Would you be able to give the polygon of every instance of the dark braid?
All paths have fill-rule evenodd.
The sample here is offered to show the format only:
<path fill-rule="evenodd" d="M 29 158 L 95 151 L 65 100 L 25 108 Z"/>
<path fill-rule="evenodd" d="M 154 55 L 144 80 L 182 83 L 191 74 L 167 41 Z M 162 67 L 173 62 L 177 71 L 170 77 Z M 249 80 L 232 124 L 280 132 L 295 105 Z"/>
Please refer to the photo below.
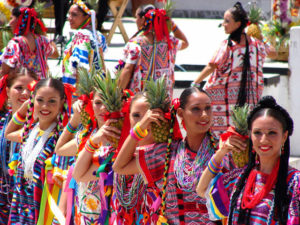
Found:
<path fill-rule="evenodd" d="M 32 123 L 31 123 L 33 118 L 34 102 L 34 98 L 33 93 L 31 93 L 30 98 L 30 103 L 29 103 L 26 115 L 26 120 L 23 127 L 23 131 L 21 141 L 22 139 L 22 143 L 24 143 L 27 138 L 28 138 L 30 129 L 31 129 Z"/>
<path fill-rule="evenodd" d="M 283 151 L 280 157 L 280 163 L 277 177 L 277 181 L 275 187 L 275 212 L 274 219 L 279 221 L 280 224 L 286 224 L 287 219 L 288 215 L 288 209 L 290 200 L 287 192 L 288 186 L 287 187 L 288 164 L 290 152 L 290 144 L 289 137 L 293 132 L 293 121 L 289 114 L 286 110 L 276 103 L 275 99 L 271 96 L 264 96 L 258 103 L 250 113 L 247 119 L 248 123 L 249 130 L 253 129 L 252 128 L 252 123 L 258 118 L 262 116 L 268 116 L 272 117 L 282 124 L 283 132 L 288 131 L 288 136 L 286 141 L 284 145 Z M 255 165 L 255 159 L 256 153 L 252 149 L 252 142 L 250 138 L 249 148 L 250 156 L 249 163 L 245 171 L 237 185 L 237 188 L 232 197 L 231 201 L 228 224 L 232 224 L 233 211 L 237 206 L 237 200 L 239 196 L 245 185 L 245 180 L 249 175 L 250 172 Z M 250 220 L 250 212 L 248 209 L 244 210 L 241 207 L 239 214 L 238 223 L 247 224 Z"/>

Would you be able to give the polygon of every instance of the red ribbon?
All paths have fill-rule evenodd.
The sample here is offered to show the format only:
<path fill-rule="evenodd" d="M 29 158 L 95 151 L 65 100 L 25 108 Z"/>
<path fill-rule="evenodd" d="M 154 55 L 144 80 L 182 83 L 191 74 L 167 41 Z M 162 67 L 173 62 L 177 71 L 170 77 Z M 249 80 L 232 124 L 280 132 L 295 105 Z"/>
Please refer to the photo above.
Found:
<path fill-rule="evenodd" d="M 32 92 L 35 90 L 36 84 L 39 82 L 36 80 L 34 80 L 27 85 L 29 91 Z"/>
<path fill-rule="evenodd" d="M 0 92 L 1 90 L 0 97 L 0 108 L 2 111 L 2 108 L 7 99 L 7 93 L 6 89 L 7 85 L 8 74 L 4 75 L 0 80 Z"/>
<path fill-rule="evenodd" d="M 172 119 L 171 118 L 171 113 L 170 112 L 166 112 L 165 114 L 164 112 L 164 118 L 168 120 Z"/>
<path fill-rule="evenodd" d="M 180 99 L 178 98 L 176 98 L 172 100 L 172 105 L 173 105 L 175 110 L 177 110 L 180 106 Z"/>
<path fill-rule="evenodd" d="M 92 95 L 83 95 L 78 98 L 83 101 L 83 105 L 85 105 L 85 106 L 82 110 L 86 111 L 89 115 L 92 122 L 93 130 L 96 126 L 96 122 L 94 117 L 94 113 L 91 99 L 90 96 Z"/>
<path fill-rule="evenodd" d="M 72 85 L 65 83 L 64 86 L 64 90 L 66 98 L 66 101 L 68 106 L 68 110 L 67 115 L 64 115 L 63 122 L 63 126 L 66 126 L 70 117 L 71 117 L 72 100 L 72 96 L 75 91 L 76 91 L 75 87 L 72 86 Z"/>
<path fill-rule="evenodd" d="M 237 132 L 234 127 L 230 126 L 227 130 L 225 134 L 224 132 L 220 137 L 223 142 L 225 142 L 229 137 L 233 135 L 237 135 L 238 136 L 244 140 L 246 140 L 250 137 L 247 135 L 242 135 Z"/>
<path fill-rule="evenodd" d="M 36 24 L 39 24 L 41 28 L 42 32 L 46 32 L 47 30 L 42 21 L 37 17 L 37 13 L 34 8 L 31 8 L 25 7 L 20 9 L 20 16 L 19 16 L 17 25 L 14 31 L 15 36 L 16 35 L 19 35 L 19 32 L 22 26 L 26 26 L 25 30 L 22 35 L 26 35 L 27 34 L 29 30 L 33 33 L 35 33 Z M 33 18 L 33 27 L 31 27 L 31 21 Z M 26 13 L 28 18 L 24 18 L 24 17 Z M 24 24 L 25 23 L 27 24 Z"/>

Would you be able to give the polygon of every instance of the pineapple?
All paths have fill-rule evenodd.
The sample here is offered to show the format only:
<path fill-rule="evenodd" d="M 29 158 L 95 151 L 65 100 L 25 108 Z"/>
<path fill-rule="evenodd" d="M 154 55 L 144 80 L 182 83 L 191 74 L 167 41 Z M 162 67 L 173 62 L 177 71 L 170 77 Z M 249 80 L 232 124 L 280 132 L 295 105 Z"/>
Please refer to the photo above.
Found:
<path fill-rule="evenodd" d="M 163 8 L 165 9 L 166 13 L 166 15 L 171 19 L 167 20 L 167 24 L 169 32 L 171 32 L 172 26 L 172 19 L 171 21 L 172 14 L 174 10 L 174 2 L 171 0 L 166 0 L 165 4 Z"/>
<path fill-rule="evenodd" d="M 100 93 L 102 102 L 105 106 L 110 115 L 114 114 L 118 115 L 117 116 L 113 118 L 117 120 L 117 122 L 110 123 L 110 126 L 116 127 L 120 130 L 122 130 L 124 119 L 125 118 L 121 116 L 122 102 L 122 98 L 123 94 L 122 91 L 117 84 L 118 83 L 118 79 L 113 80 L 111 77 L 109 72 L 106 72 L 106 77 L 102 79 L 102 78 L 98 76 L 94 76 L 94 78 L 95 88 L 98 93 Z M 114 138 L 111 138 L 112 146 L 115 148 L 119 147 L 118 146 L 118 139 Z"/>
<path fill-rule="evenodd" d="M 166 80 L 165 76 L 164 76 L 154 81 L 151 77 L 149 81 L 146 81 L 146 95 L 147 101 L 150 105 L 150 109 L 160 108 L 164 113 L 169 112 L 170 106 L 170 98 L 168 94 L 168 92 L 166 88 Z M 153 137 L 156 143 L 160 143 L 167 142 L 168 137 L 170 129 L 170 122 L 161 122 L 161 126 L 159 126 L 155 123 L 151 123 L 151 129 Z"/>
<path fill-rule="evenodd" d="M 231 113 L 231 117 L 236 131 L 237 132 L 243 136 L 248 135 L 247 114 L 248 116 L 249 109 L 249 105 L 245 104 L 244 106 L 240 107 L 236 106 L 232 109 Z M 239 152 L 233 151 L 232 153 L 232 157 L 234 162 L 236 166 L 240 168 L 245 166 L 248 163 L 249 159 L 249 148 L 247 144 L 247 149 L 244 151 Z"/>
<path fill-rule="evenodd" d="M 81 68 L 78 69 L 77 85 L 77 92 L 78 96 L 87 95 L 88 97 L 93 90 L 94 85 L 93 80 L 92 78 L 95 73 L 95 68 L 93 67 L 91 72 L 90 75 L 87 69 Z M 84 128 L 85 127 L 86 128 L 88 126 L 90 118 L 89 114 L 84 110 L 86 105 L 83 105 L 80 115 L 81 115 L 81 122 Z"/>
<path fill-rule="evenodd" d="M 251 36 L 260 40 L 262 40 L 262 34 L 261 30 L 259 26 L 261 23 L 260 21 L 263 19 L 262 14 L 262 10 L 259 8 L 254 4 L 253 3 L 250 7 L 249 16 L 250 25 L 248 26 L 247 35 Z"/>

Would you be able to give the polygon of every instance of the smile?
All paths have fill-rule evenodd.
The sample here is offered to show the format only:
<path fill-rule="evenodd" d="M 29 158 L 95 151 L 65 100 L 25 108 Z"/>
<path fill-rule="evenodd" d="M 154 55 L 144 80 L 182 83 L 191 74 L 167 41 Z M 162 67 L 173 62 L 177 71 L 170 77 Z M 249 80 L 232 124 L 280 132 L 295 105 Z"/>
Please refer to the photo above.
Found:
<path fill-rule="evenodd" d="M 201 122 L 196 123 L 202 126 L 204 126 L 208 125 L 209 122 L 201 121 L 203 122 Z"/>
<path fill-rule="evenodd" d="M 50 114 L 51 112 L 47 110 L 42 110 L 44 111 L 40 111 L 40 114 L 44 116 L 46 116 Z"/>
<path fill-rule="evenodd" d="M 262 152 L 266 152 L 270 150 L 271 148 L 271 146 L 260 146 L 260 148 L 259 148 Z"/>

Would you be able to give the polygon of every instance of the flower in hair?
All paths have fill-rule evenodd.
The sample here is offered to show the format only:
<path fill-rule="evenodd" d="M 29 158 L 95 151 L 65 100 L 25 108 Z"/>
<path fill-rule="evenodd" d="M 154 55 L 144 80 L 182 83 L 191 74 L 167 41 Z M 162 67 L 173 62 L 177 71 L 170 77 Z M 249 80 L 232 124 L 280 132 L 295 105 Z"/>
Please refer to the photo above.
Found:
<path fill-rule="evenodd" d="M 172 100 L 172 105 L 173 105 L 175 110 L 177 110 L 180 106 L 180 102 L 179 98 L 176 98 Z"/>

